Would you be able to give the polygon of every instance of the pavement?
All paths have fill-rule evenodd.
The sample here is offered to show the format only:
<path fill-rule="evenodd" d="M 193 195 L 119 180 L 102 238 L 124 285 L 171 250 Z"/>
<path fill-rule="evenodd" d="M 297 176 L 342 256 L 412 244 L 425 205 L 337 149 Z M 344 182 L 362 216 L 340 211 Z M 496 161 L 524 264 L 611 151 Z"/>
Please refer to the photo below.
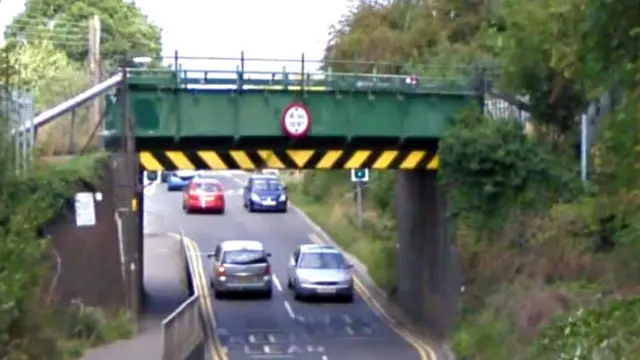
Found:
<path fill-rule="evenodd" d="M 209 324 L 220 360 L 276 359 L 353 360 L 435 360 L 434 352 L 394 321 L 366 289 L 362 289 L 353 303 L 313 302 L 296 301 L 286 286 L 286 264 L 294 249 L 301 244 L 316 242 L 324 235 L 305 216 L 291 207 L 289 213 L 250 213 L 242 207 L 241 190 L 248 174 L 240 172 L 223 172 L 216 173 L 225 188 L 227 205 L 225 215 L 207 214 L 187 214 L 181 209 L 181 192 L 167 192 L 163 184 L 151 185 L 146 192 L 145 203 L 146 212 L 162 216 L 157 232 L 183 233 L 200 253 L 202 272 L 196 276 L 200 281 L 199 288 L 206 293 L 204 304 L 213 316 Z M 274 294 L 271 300 L 249 299 L 216 300 L 212 297 L 207 282 L 211 265 L 205 254 L 213 252 L 217 244 L 225 240 L 261 240 L 272 255 L 271 261 L 274 283 Z"/>
<path fill-rule="evenodd" d="M 144 285 L 147 295 L 145 312 L 139 325 L 139 333 L 131 339 L 118 341 L 111 344 L 88 350 L 83 359 L 90 360 L 161 359 L 163 346 L 162 345 L 161 324 L 163 319 L 173 312 L 188 296 L 184 251 L 181 242 L 174 237 L 160 231 L 165 216 L 146 211 L 144 247 Z"/>

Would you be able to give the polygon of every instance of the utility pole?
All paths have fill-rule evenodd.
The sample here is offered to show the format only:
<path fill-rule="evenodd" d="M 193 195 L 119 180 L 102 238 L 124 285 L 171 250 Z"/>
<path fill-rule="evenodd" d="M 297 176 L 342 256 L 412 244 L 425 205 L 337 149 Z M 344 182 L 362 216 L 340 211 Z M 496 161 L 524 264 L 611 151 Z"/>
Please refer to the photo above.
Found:
<path fill-rule="evenodd" d="M 89 71 L 90 69 L 91 87 L 95 86 L 99 84 L 101 80 L 102 71 L 100 51 L 100 41 L 101 27 L 100 18 L 95 14 L 89 21 L 89 31 L 88 38 L 89 42 L 88 55 Z M 101 119 L 100 99 L 96 98 L 91 102 L 90 117 L 90 123 L 95 127 L 99 126 Z M 98 133 L 102 133 L 98 129 Z"/>
<path fill-rule="evenodd" d="M 589 144 L 588 123 L 586 114 L 581 114 L 581 139 L 580 143 L 581 147 L 580 158 L 580 170 L 581 178 L 582 182 L 586 184 L 587 180 L 588 172 L 588 164 Z"/>
<path fill-rule="evenodd" d="M 356 215 L 357 225 L 360 229 L 362 227 L 363 219 L 363 214 L 362 193 L 362 186 L 363 182 L 359 181 L 357 181 L 355 185 L 356 185 Z"/>
<path fill-rule="evenodd" d="M 363 210 L 362 189 L 365 183 L 369 182 L 369 173 L 368 169 L 361 168 L 363 169 L 351 169 L 351 181 L 355 184 L 356 190 L 355 198 L 356 204 L 356 216 L 357 226 L 360 227 L 362 226 L 363 218 Z"/>

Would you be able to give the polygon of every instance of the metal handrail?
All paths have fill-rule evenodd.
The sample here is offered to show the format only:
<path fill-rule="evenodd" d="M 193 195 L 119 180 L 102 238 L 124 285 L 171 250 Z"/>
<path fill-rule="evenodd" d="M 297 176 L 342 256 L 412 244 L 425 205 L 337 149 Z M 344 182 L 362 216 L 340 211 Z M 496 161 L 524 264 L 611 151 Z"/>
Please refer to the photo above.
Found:
<path fill-rule="evenodd" d="M 178 360 L 185 359 L 204 339 L 201 314 L 200 299 L 201 294 L 198 292 L 198 288 L 194 284 L 193 289 L 193 294 L 185 301 L 173 312 L 162 321 L 162 331 L 161 335 L 163 344 L 163 349 L 162 360 Z M 193 278 L 194 270 L 194 266 L 189 256 L 186 255 L 186 249 L 184 235 L 181 233 L 181 241 L 187 260 L 187 266 L 191 275 L 189 280 L 193 285 L 195 281 Z"/>

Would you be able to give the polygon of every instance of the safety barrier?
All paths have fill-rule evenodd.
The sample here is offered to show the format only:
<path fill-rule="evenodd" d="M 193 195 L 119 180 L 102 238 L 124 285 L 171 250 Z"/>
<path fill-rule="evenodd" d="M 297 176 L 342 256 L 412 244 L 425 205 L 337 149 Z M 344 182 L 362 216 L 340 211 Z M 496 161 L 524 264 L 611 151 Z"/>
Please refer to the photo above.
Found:
<path fill-rule="evenodd" d="M 147 171 L 204 169 L 219 170 L 236 169 L 251 170 L 263 168 L 282 169 L 353 169 L 358 168 L 410 170 L 414 169 L 437 170 L 439 166 L 439 157 L 435 151 L 417 150 L 369 149 L 259 149 L 255 150 L 237 149 L 215 150 L 172 150 L 142 151 L 138 153 L 140 167 Z"/>
<path fill-rule="evenodd" d="M 186 260 L 186 271 L 188 275 L 188 284 L 190 297 L 179 307 L 162 322 L 163 360 L 200 360 L 204 359 L 205 353 L 205 345 L 206 339 L 204 335 L 204 331 L 202 315 L 200 304 L 200 296 L 195 285 L 193 277 L 194 271 L 194 265 L 188 255 L 184 238 L 180 239 Z"/>

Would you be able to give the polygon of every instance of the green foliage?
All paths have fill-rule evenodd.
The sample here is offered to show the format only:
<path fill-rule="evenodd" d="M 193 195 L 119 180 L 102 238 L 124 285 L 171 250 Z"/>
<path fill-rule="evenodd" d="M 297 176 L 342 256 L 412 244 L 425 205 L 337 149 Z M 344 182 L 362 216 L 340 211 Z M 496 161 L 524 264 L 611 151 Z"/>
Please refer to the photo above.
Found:
<path fill-rule="evenodd" d="M 35 110 L 40 111 L 44 110 L 63 101 L 76 94 L 88 85 L 88 76 L 82 73 L 80 66 L 72 62 L 62 51 L 58 50 L 53 42 L 46 40 L 38 40 L 25 44 L 15 44 L 8 53 L 9 61 L 18 75 L 19 81 L 16 85 L 23 90 L 31 93 L 35 100 Z"/>
<path fill-rule="evenodd" d="M 551 203 L 567 194 L 566 187 L 571 175 L 563 169 L 562 164 L 545 145 L 526 135 L 520 122 L 499 120 L 480 116 L 472 112 L 463 116 L 448 131 L 440 142 L 441 169 L 439 176 L 444 183 L 451 188 L 451 210 L 454 216 L 463 215 L 474 229 L 491 231 L 502 227 L 513 211 L 518 210 L 534 211 L 548 207 Z"/>
<path fill-rule="evenodd" d="M 640 283 L 637 273 L 640 266 L 640 210 L 638 174 L 640 76 L 638 8 L 637 3 L 599 0 L 479 1 L 359 1 L 335 28 L 325 55 L 327 65 L 338 71 L 372 71 L 372 66 L 356 69 L 334 63 L 332 59 L 354 59 L 401 64 L 401 66 L 378 65 L 377 71 L 427 74 L 438 66 L 452 64 L 500 64 L 501 75 L 491 90 L 517 100 L 522 109 L 532 114 L 532 134 L 526 137 L 519 123 L 485 118 L 476 114 L 465 114 L 440 143 L 441 178 L 451 188 L 451 208 L 461 221 L 456 239 L 462 253 L 470 287 L 463 306 L 464 326 L 454 336 L 457 350 L 473 359 L 517 359 L 532 339 L 519 339 L 522 328 L 515 326 L 515 313 L 504 313 L 503 308 L 518 307 L 520 299 L 508 290 L 528 279 L 541 283 L 542 288 L 563 286 L 578 281 L 590 289 L 587 304 L 600 292 L 617 292 Z M 537 358 L 626 358 L 636 358 L 638 347 L 627 335 L 639 332 L 626 321 L 635 318 L 638 308 L 632 301 L 609 305 L 605 304 L 569 321 L 562 318 L 549 325 L 535 347 Z M 577 140 L 577 120 L 588 102 L 614 87 L 618 105 L 607 119 L 600 121 L 587 193 L 577 180 L 578 165 L 573 161 Z M 380 214 L 388 213 L 392 175 L 388 181 L 372 182 L 367 188 L 367 198 Z M 324 186 L 310 191 L 320 203 L 335 183 L 315 178 L 309 185 Z M 552 315 L 533 313 L 540 318 L 532 337 Z M 492 303 L 486 299 L 509 294 L 507 302 Z M 572 353 L 579 346 L 586 351 L 576 357 L 561 357 Z M 621 352 L 619 345 L 625 341 L 635 347 Z M 512 239 L 528 239 L 514 247 Z M 478 245 L 477 238 L 491 239 Z M 571 294 L 581 293 L 571 287 Z M 601 343 L 608 338 L 610 346 Z M 602 353 L 609 346 L 609 355 Z"/>
<path fill-rule="evenodd" d="M 577 127 L 576 117 L 580 114 L 586 103 L 587 97 L 583 81 L 576 78 L 582 71 L 575 53 L 577 45 L 576 40 L 582 36 L 581 29 L 577 24 L 581 13 L 571 5 L 584 2 L 580 0 L 547 0 L 535 2 L 524 2 L 520 0 L 507 0 L 502 2 L 500 7 L 506 30 L 500 34 L 501 45 L 497 51 L 503 73 L 501 80 L 502 90 L 526 96 L 529 105 L 527 109 L 531 114 L 536 122 L 546 126 L 551 138 L 558 139 L 564 136 L 575 134 Z"/>
<path fill-rule="evenodd" d="M 481 9 L 483 5 L 479 3 L 468 3 L 472 8 L 460 6 L 459 2 L 454 0 L 446 0 L 437 2 L 423 1 L 414 2 L 400 1 L 379 2 L 375 1 L 358 1 L 333 29 L 329 43 L 325 52 L 325 63 L 337 71 L 372 71 L 372 66 L 362 66 L 356 69 L 350 64 L 334 62 L 333 60 L 354 60 L 375 62 L 378 73 L 417 73 L 424 75 L 447 77 L 467 73 L 472 67 L 465 69 L 463 65 L 472 65 L 478 61 L 488 60 L 483 50 L 470 42 L 475 36 L 475 29 L 479 28 L 489 18 L 489 14 Z M 449 14 L 456 9 L 459 18 L 453 22 Z"/>
<path fill-rule="evenodd" d="M 55 166 L 43 166 L 34 168 L 26 179 L 14 171 L 12 161 L 10 157 L 1 158 L 3 164 L 0 185 L 0 260 L 0 335 L 0 349 L 10 349 L 21 344 L 22 339 L 10 337 L 16 332 L 11 330 L 23 327 L 28 314 L 38 311 L 33 304 L 46 269 L 42 259 L 48 247 L 47 241 L 39 238 L 39 231 L 57 216 L 76 190 L 81 181 L 94 182 L 101 174 L 101 160 L 104 154 L 96 154 L 74 160 L 66 164 Z"/>
<path fill-rule="evenodd" d="M 86 306 L 78 302 L 71 310 L 61 313 L 58 320 L 59 327 L 64 330 L 66 334 L 66 338 L 80 341 L 88 346 L 99 345 L 117 339 L 130 338 L 136 330 L 132 327 L 133 321 L 127 313 L 122 313 L 115 316 L 109 316 L 100 309 Z"/>
<path fill-rule="evenodd" d="M 57 47 L 63 51 L 71 60 L 79 63 L 85 61 L 87 54 L 87 46 L 86 39 L 88 20 L 97 14 L 101 21 L 102 32 L 101 49 L 103 62 L 113 66 L 122 62 L 126 53 L 132 56 L 141 55 L 156 57 L 160 55 L 161 47 L 161 29 L 152 23 L 133 2 L 118 0 L 90 1 L 86 0 L 70 3 L 58 0 L 27 0 L 25 7 L 25 11 L 16 17 L 5 33 L 6 39 L 26 39 L 30 41 L 44 38 L 54 41 Z"/>
<path fill-rule="evenodd" d="M 635 359 L 640 349 L 640 342 L 637 336 L 640 332 L 640 322 L 637 321 L 640 310 L 640 298 L 631 300 L 614 300 L 604 306 L 586 309 L 581 309 L 567 317 L 558 318 L 549 325 L 544 328 L 539 338 L 531 348 L 529 358 L 533 359 L 548 358 L 563 360 L 590 360 L 594 359 L 611 360 L 618 360 Z"/>

